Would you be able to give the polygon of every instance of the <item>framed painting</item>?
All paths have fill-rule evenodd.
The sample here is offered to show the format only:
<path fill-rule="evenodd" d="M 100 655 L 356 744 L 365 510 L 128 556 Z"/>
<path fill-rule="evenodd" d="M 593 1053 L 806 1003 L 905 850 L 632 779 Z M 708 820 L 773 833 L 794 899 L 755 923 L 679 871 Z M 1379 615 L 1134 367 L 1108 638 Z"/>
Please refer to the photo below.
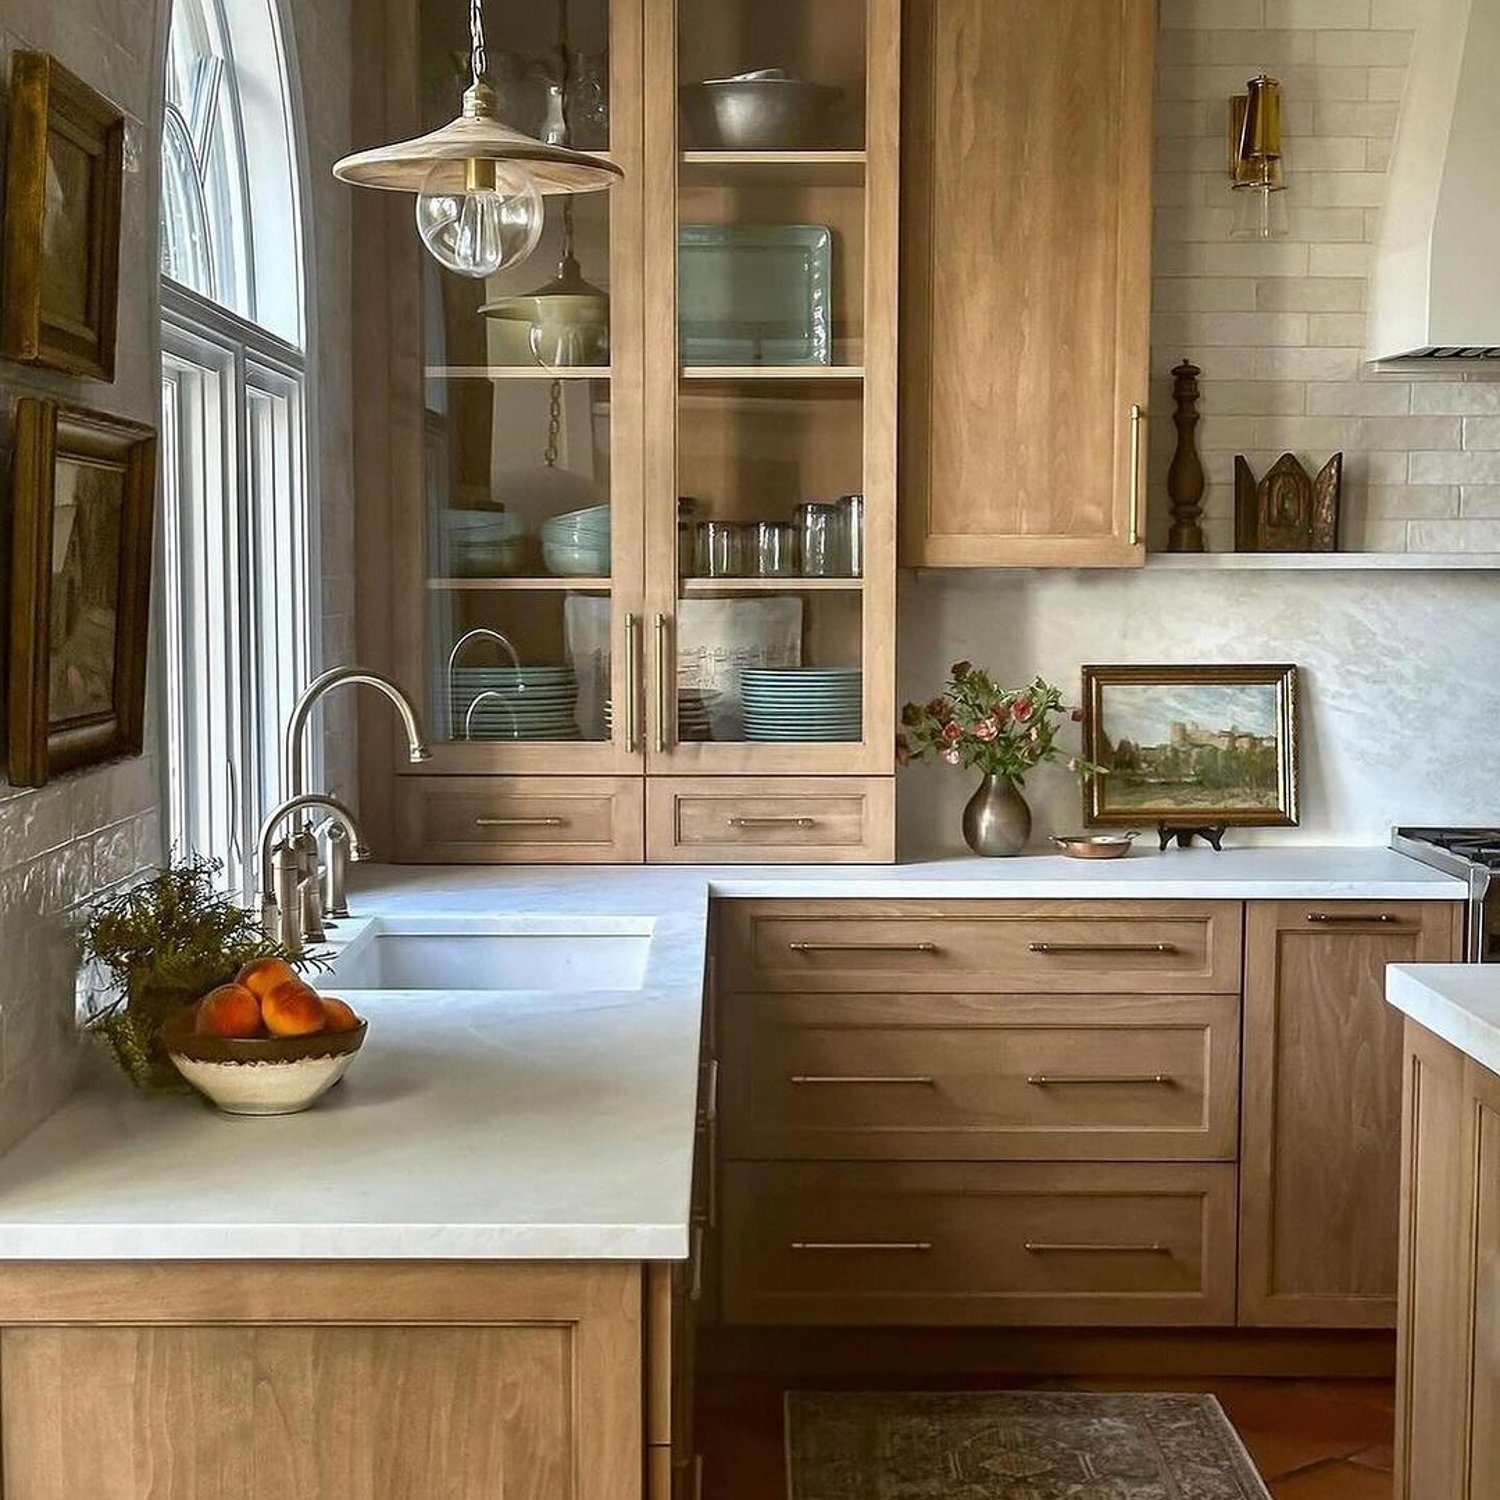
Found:
<path fill-rule="evenodd" d="M 0 354 L 13 360 L 113 382 L 115 372 L 125 120 L 122 112 L 44 53 L 17 52 L 12 62 L 6 178 L 3 297 L 0 301 Z"/>
<path fill-rule="evenodd" d="M 1083 669 L 1084 757 L 1104 769 L 1085 784 L 1085 815 L 1091 825 L 1163 824 L 1185 826 L 1293 826 L 1299 822 L 1297 668 L 1289 665 L 1229 665 L 1221 666 L 1090 666 Z"/>
<path fill-rule="evenodd" d="M 17 402 L 12 517 L 11 629 L 8 698 L 8 773 L 14 786 L 41 786 L 54 774 L 142 752 L 157 435 L 147 426 L 30 397 Z"/>

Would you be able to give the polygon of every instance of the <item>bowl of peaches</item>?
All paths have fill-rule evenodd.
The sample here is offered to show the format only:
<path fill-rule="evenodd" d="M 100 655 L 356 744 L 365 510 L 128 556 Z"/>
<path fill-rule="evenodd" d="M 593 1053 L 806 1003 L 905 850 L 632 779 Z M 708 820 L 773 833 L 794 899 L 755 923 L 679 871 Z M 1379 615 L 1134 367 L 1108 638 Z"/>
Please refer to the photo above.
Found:
<path fill-rule="evenodd" d="M 223 1112 L 238 1115 L 282 1115 L 306 1110 L 341 1079 L 365 1040 L 367 1025 L 344 1000 L 322 996 L 281 959 L 261 958 L 244 965 L 230 983 L 219 986 L 166 1024 L 162 1034 L 168 1055 L 183 1077 Z"/>

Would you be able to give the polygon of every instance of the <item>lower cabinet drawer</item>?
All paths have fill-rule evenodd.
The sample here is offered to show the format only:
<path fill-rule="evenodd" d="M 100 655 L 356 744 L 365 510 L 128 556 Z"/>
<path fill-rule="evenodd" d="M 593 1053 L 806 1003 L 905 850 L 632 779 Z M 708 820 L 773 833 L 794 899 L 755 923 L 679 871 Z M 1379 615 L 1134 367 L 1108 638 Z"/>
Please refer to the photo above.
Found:
<path fill-rule="evenodd" d="M 397 778 L 396 802 L 397 858 L 407 863 L 639 863 L 644 855 L 644 782 L 635 778 L 402 777 Z"/>
<path fill-rule="evenodd" d="M 648 785 L 648 848 L 652 863 L 890 863 L 895 856 L 894 780 L 887 778 L 790 777 L 768 778 L 653 778 Z"/>
<path fill-rule="evenodd" d="M 1234 1160 L 1237 1154 L 1240 1015 L 1238 996 L 1019 996 L 840 995 L 816 994 L 729 995 L 723 1002 L 720 1024 L 725 1056 L 733 1060 L 722 1080 L 722 1149 L 730 1159 L 1114 1160 Z"/>
<path fill-rule="evenodd" d="M 857 1163 L 804 1165 L 735 1163 L 723 1167 L 723 1313 L 726 1323 L 851 1326 L 962 1325 L 1231 1326 L 1235 1315 L 1235 1168 L 1231 1165 Z"/>

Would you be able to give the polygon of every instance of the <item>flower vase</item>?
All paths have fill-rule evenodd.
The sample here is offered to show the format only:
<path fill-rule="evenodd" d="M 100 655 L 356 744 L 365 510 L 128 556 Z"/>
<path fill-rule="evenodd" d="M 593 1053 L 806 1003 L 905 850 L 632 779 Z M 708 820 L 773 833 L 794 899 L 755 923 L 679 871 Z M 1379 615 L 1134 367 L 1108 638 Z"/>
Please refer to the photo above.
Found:
<path fill-rule="evenodd" d="M 976 855 L 989 858 L 1012 857 L 1022 852 L 1029 840 L 1032 826 L 1031 810 L 1014 781 L 1007 777 L 995 774 L 986 774 L 965 808 L 962 823 L 965 841 Z"/>

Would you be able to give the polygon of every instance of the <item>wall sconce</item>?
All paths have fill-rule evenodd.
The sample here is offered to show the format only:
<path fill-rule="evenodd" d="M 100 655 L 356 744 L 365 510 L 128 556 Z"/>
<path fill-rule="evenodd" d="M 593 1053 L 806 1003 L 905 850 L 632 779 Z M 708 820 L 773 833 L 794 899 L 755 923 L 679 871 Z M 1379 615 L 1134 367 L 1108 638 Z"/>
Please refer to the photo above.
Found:
<path fill-rule="evenodd" d="M 1262 73 L 1248 82 L 1246 94 L 1231 98 L 1229 113 L 1229 166 L 1235 200 L 1235 214 L 1230 233 L 1238 237 L 1269 239 L 1288 235 L 1289 225 L 1284 198 L 1281 83 Z"/>

